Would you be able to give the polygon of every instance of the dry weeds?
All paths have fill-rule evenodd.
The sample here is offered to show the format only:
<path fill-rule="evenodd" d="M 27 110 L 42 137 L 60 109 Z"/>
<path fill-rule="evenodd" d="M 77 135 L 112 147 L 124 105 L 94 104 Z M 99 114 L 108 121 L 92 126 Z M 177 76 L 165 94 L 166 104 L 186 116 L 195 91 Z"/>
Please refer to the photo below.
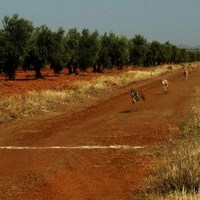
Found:
<path fill-rule="evenodd" d="M 162 158 L 158 161 L 156 165 L 145 182 L 145 186 L 142 191 L 141 199 L 152 200 L 191 200 L 195 200 L 200 199 L 200 138 L 199 140 L 200 130 L 199 126 L 200 120 L 200 105 L 198 104 L 200 97 L 200 88 L 197 88 L 196 91 L 193 105 L 192 106 L 191 116 L 188 119 L 181 130 L 182 135 L 179 139 L 171 141 L 169 144 L 162 148 Z"/>
<path fill-rule="evenodd" d="M 135 71 L 131 70 L 127 72 L 121 74 L 108 76 L 101 76 L 90 81 L 77 81 L 71 84 L 70 89 L 65 90 L 65 89 L 50 90 L 42 91 L 30 91 L 27 95 L 23 96 L 19 95 L 14 95 L 7 97 L 2 97 L 0 101 L 0 120 L 12 118 L 19 118 L 25 116 L 37 114 L 43 112 L 47 112 L 56 111 L 60 105 L 64 105 L 68 107 L 76 103 L 88 98 L 92 96 L 96 96 L 101 93 L 104 93 L 110 91 L 115 87 L 121 87 L 131 83 L 151 78 L 156 77 L 168 71 L 167 67 L 163 66 L 164 67 L 146 71 L 140 70 Z"/>

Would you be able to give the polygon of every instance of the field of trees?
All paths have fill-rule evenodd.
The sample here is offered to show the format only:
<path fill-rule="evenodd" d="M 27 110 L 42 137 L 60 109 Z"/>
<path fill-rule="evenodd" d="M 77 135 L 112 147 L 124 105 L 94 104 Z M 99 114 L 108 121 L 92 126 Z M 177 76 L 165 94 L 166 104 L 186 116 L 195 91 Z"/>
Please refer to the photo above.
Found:
<path fill-rule="evenodd" d="M 106 68 L 110 69 L 115 68 L 119 68 L 120 69 L 130 64 L 142 66 L 154 66 L 162 64 L 167 64 L 200 61 L 200 51 L 182 49 L 172 44 L 168 41 L 163 44 L 157 41 L 148 42 L 146 38 L 139 34 L 129 38 L 125 36 L 119 36 L 112 32 L 99 35 L 97 30 L 92 32 L 85 28 L 80 32 L 75 28 L 71 29 L 66 32 L 63 28 L 59 28 L 57 31 L 53 31 L 45 25 L 38 27 L 34 26 L 32 21 L 22 18 L 16 14 L 10 17 L 6 15 L 2 21 L 3 27 L 0 31 L 0 73 L 6 75 L 7 80 L 15 80 L 18 66 L 22 66 L 24 70 L 35 70 L 35 78 L 42 78 L 41 68 L 47 64 L 50 64 L 51 68 L 55 73 L 55 75 L 59 75 L 63 68 L 68 68 L 69 74 L 77 74 L 77 68 L 84 71 L 89 67 L 93 66 L 93 72 L 101 72 Z"/>

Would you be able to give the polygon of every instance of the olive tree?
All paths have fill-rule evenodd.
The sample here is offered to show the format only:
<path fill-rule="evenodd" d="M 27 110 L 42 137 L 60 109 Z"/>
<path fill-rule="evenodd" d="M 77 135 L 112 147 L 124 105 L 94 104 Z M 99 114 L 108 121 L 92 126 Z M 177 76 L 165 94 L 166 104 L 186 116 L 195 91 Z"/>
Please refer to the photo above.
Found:
<path fill-rule="evenodd" d="M 64 58 L 65 49 L 64 46 L 64 33 L 65 33 L 63 29 L 61 28 L 59 28 L 57 32 L 53 32 L 50 34 L 49 43 L 49 54 L 47 59 L 50 64 L 51 64 L 51 68 L 53 68 L 56 75 L 59 75 L 62 69 L 62 67 L 64 64 L 65 59 Z"/>
<path fill-rule="evenodd" d="M 83 29 L 81 35 L 79 45 L 79 63 L 80 69 L 85 70 L 90 66 L 92 66 L 97 62 L 99 55 L 100 44 L 98 31 L 95 31 L 91 33 L 90 32 L 88 29 Z"/>
<path fill-rule="evenodd" d="M 24 63 L 25 68 L 32 66 L 35 71 L 35 77 L 38 78 L 42 78 L 41 69 L 45 64 L 50 64 L 52 68 L 53 68 L 56 75 L 58 75 L 62 69 L 62 64 L 64 61 L 64 30 L 60 27 L 57 32 L 52 32 L 47 26 L 43 25 L 40 27 L 36 28 L 33 35 L 32 34 L 31 46 L 25 60 L 25 65 Z"/>
<path fill-rule="evenodd" d="M 68 70 L 68 74 L 74 74 L 78 73 L 76 71 L 79 61 L 79 47 L 80 39 L 81 35 L 80 34 L 75 27 L 74 29 L 70 29 L 67 33 L 65 37 L 64 43 L 65 53 L 64 59 L 67 64 Z"/>
<path fill-rule="evenodd" d="M 130 54 L 129 56 L 128 40 L 125 36 L 120 36 L 122 37 L 118 37 L 116 38 L 115 47 L 115 62 L 116 66 L 120 68 L 120 69 L 129 62 L 129 58 Z"/>
<path fill-rule="evenodd" d="M 6 43 L 4 31 L 1 29 L 0 32 L 0 74 L 2 73 L 4 69 L 3 70 L 4 66 L 4 65 L 6 61 L 6 47 L 5 49 L 6 45 L 5 43 Z"/>
<path fill-rule="evenodd" d="M 100 38 L 100 42 L 101 44 L 99 54 L 99 63 L 100 63 L 106 68 L 112 68 L 115 66 L 121 67 L 127 59 L 128 52 L 128 42 L 125 37 L 119 37 L 117 36 L 112 32 L 108 34 L 106 33 L 102 36 Z"/>
<path fill-rule="evenodd" d="M 156 65 L 160 65 L 162 62 L 163 55 L 161 54 L 163 54 L 162 49 L 162 44 L 161 46 L 160 42 L 156 41 L 152 41 L 150 44 L 150 51 L 151 65 L 155 66 Z"/>
<path fill-rule="evenodd" d="M 47 26 L 43 25 L 41 27 L 37 27 L 34 32 L 32 36 L 31 44 L 28 55 L 26 57 L 24 65 L 24 69 L 29 68 L 31 65 L 35 73 L 35 78 L 42 78 L 41 69 L 44 65 L 48 63 L 47 59 L 49 54 L 49 40 L 51 33 L 51 31 Z"/>
<path fill-rule="evenodd" d="M 112 66 L 111 55 L 110 57 L 111 53 L 112 49 L 111 50 L 112 46 L 111 48 L 112 44 L 111 46 L 112 42 L 112 38 L 115 36 L 108 35 L 106 32 L 104 35 L 100 37 L 100 48 L 99 53 L 98 64 L 99 66 L 102 65 L 105 67 L 110 67 Z"/>
<path fill-rule="evenodd" d="M 130 58 L 131 62 L 135 65 L 144 66 L 146 61 L 146 58 L 148 54 L 149 50 L 149 45 L 147 41 L 143 36 L 139 35 L 135 35 L 135 37 L 130 40 Z"/>
<path fill-rule="evenodd" d="M 16 14 L 11 17 L 7 16 L 4 17 L 3 24 L 3 30 L 1 30 L 1 36 L 0 48 L 2 52 L 3 50 L 3 59 L 1 59 L 3 64 L 4 65 L 3 70 L 9 80 L 14 80 L 17 67 L 22 64 L 23 64 L 25 57 L 29 51 L 31 34 L 32 34 L 34 28 L 31 22 L 25 19 L 21 18 Z M 2 37 L 3 39 L 5 41 L 2 41 Z"/>

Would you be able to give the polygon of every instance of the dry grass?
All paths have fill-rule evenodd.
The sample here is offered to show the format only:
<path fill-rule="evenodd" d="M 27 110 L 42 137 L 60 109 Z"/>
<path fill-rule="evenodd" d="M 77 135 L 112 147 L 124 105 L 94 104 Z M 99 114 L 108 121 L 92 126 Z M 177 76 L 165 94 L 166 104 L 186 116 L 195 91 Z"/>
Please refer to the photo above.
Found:
<path fill-rule="evenodd" d="M 130 70 L 127 72 L 118 75 L 108 76 L 102 76 L 98 78 L 94 79 L 90 81 L 78 81 L 72 84 L 70 90 L 58 89 L 60 90 L 50 90 L 39 92 L 30 92 L 24 97 L 17 95 L 5 98 L 5 97 L 0 99 L 0 120 L 11 118 L 17 118 L 23 116 L 32 115 L 37 114 L 41 112 L 45 112 L 54 111 L 59 108 L 60 105 L 64 105 L 67 107 L 79 102 L 91 96 L 97 96 L 99 93 L 108 92 L 117 87 L 121 87 L 131 83 L 148 79 L 161 76 L 160 75 L 173 70 L 173 71 L 181 69 L 182 65 L 170 66 L 165 65 L 158 67 L 148 68 L 146 71 L 142 70 Z"/>
<path fill-rule="evenodd" d="M 181 144 L 175 143 L 170 147 L 166 148 L 163 157 L 157 164 L 146 181 L 146 185 L 144 191 L 144 195 L 147 199 L 151 199 L 153 200 L 152 196 L 164 196 L 175 193 L 175 194 L 184 190 L 187 193 L 191 193 L 198 192 L 200 188 L 200 142 L 198 141 L 187 142 L 187 144 L 184 140 Z M 175 145 L 175 148 L 171 147 Z"/>
<path fill-rule="evenodd" d="M 138 81 L 147 79 L 158 76 L 162 73 L 164 68 L 160 71 L 159 67 L 155 74 L 155 68 L 152 73 L 152 71 L 129 71 L 118 75 L 108 76 L 102 76 L 98 78 L 94 79 L 90 81 L 78 81 L 72 84 L 69 90 L 60 89 L 58 90 L 50 90 L 39 92 L 30 92 L 24 97 L 19 95 L 15 95 L 8 97 L 1 98 L 0 103 L 0 120 L 11 118 L 17 118 L 23 116 L 33 115 L 41 112 L 45 112 L 54 111 L 59 108 L 60 105 L 64 105 L 67 107 L 75 103 L 82 101 L 87 98 L 91 96 L 96 96 L 100 93 L 109 91 L 113 89 L 113 87 L 121 87 L 130 83 Z"/>
<path fill-rule="evenodd" d="M 200 89 L 198 86 L 195 91 L 195 95 L 194 102 L 191 109 L 191 114 L 188 118 L 188 120 L 187 120 L 185 125 L 182 128 L 182 132 L 185 136 L 193 134 L 192 135 L 196 136 L 194 137 L 199 137 L 200 135 L 200 104 L 199 106 L 200 99 Z"/>
<path fill-rule="evenodd" d="M 193 192 L 189 193 L 187 192 L 183 189 L 182 191 L 175 191 L 175 192 L 170 194 L 166 196 L 161 196 L 153 195 L 150 197 L 149 198 L 149 199 L 156 200 L 199 200 L 200 198 L 200 193 Z"/>
<path fill-rule="evenodd" d="M 162 157 L 157 164 L 148 177 L 145 182 L 145 186 L 142 191 L 141 199 L 154 200 L 193 200 L 200 199 L 200 137 L 199 139 L 200 131 L 199 125 L 200 119 L 200 105 L 196 102 L 199 102 L 200 94 L 200 88 L 197 88 L 190 118 L 187 121 L 182 129 L 182 138 L 172 141 L 166 146 L 162 148 Z"/>

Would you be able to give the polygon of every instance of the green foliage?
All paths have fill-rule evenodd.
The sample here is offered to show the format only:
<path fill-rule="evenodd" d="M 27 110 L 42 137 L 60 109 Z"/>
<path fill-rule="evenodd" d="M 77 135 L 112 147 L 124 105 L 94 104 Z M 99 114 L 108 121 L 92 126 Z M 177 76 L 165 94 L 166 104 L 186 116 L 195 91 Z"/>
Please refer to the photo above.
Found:
<path fill-rule="evenodd" d="M 31 33 L 32 35 L 33 27 L 32 22 L 29 21 L 25 19 L 21 18 L 16 14 L 11 17 L 5 16 L 3 22 L 4 31 L 5 35 L 5 38 L 7 42 L 8 48 L 10 51 L 10 53 L 16 55 L 16 57 L 23 57 L 28 51 L 30 39 Z"/>
<path fill-rule="evenodd" d="M 15 71 L 18 65 L 22 64 L 29 50 L 30 38 L 34 28 L 33 27 L 32 22 L 29 21 L 25 19 L 21 18 L 16 14 L 11 17 L 5 16 L 3 22 L 3 29 L 0 34 L 0 45 L 1 53 L 3 50 L 3 58 L 1 58 L 1 62 L 5 63 L 4 64 L 4 71 L 9 79 L 15 79 Z"/>
<path fill-rule="evenodd" d="M 106 33 L 101 37 L 100 38 L 101 47 L 100 47 L 98 63 L 101 65 L 103 65 L 106 67 L 111 68 L 115 66 L 120 68 L 129 62 L 129 46 L 128 39 L 124 36 L 120 36 L 122 37 L 117 36 L 113 33 L 112 32 L 107 35 L 107 33 Z"/>
<path fill-rule="evenodd" d="M 61 28 L 54 32 L 52 31 L 45 25 L 38 27 L 33 26 L 32 22 L 22 18 L 21 18 L 16 14 L 11 17 L 5 16 L 3 22 L 3 27 L 0 31 L 0 63 L 1 67 L 0 71 L 3 71 L 10 80 L 15 79 L 15 73 L 17 66 L 22 65 L 25 70 L 29 69 L 31 66 L 35 70 L 37 79 L 42 77 L 40 70 L 46 64 L 49 62 L 57 75 L 62 70 L 62 66 L 68 66 L 70 73 L 76 72 L 76 68 L 79 66 L 82 70 L 86 70 L 90 66 L 94 66 L 99 69 L 101 65 L 105 68 L 111 68 L 116 67 L 121 68 L 128 64 L 132 64 L 142 66 L 153 66 L 155 65 L 197 61 L 200 60 L 200 51 L 196 50 L 195 51 L 183 49 L 180 49 L 169 42 L 162 44 L 158 41 L 148 42 L 147 39 L 140 35 L 136 35 L 132 39 L 128 39 L 124 36 L 118 36 L 111 32 L 111 33 L 99 36 L 98 31 L 91 32 L 87 29 L 83 29 L 81 33 L 78 32 L 76 28 L 69 30 L 66 35 L 64 30 Z"/>
<path fill-rule="evenodd" d="M 54 70 L 55 74 L 57 74 L 58 75 L 62 69 L 61 65 L 64 63 L 64 55 L 65 51 L 64 40 L 64 33 L 65 33 L 63 29 L 61 28 L 56 32 L 52 32 L 49 41 L 49 50 L 48 61 L 50 62 L 51 66 Z"/>
<path fill-rule="evenodd" d="M 68 68 L 68 74 L 76 74 L 76 70 L 79 63 L 79 51 L 80 39 L 81 35 L 80 34 L 75 27 L 74 29 L 70 29 L 66 35 L 64 39 L 64 46 L 65 52 L 64 57 L 64 61 L 66 64 Z"/>
<path fill-rule="evenodd" d="M 80 39 L 81 35 L 80 34 L 75 27 L 74 29 L 70 29 L 66 35 L 65 40 L 65 62 L 68 63 L 71 61 L 74 61 L 72 62 L 78 64 L 79 56 L 78 51 L 79 53 L 79 47 Z"/>
<path fill-rule="evenodd" d="M 40 60 L 44 63 L 42 64 L 46 64 L 50 53 L 49 51 L 52 49 L 50 49 L 51 45 L 51 36 L 52 32 L 51 31 L 47 26 L 44 25 L 38 28 L 37 27 L 35 34 L 36 34 L 35 41 L 35 52 L 34 52 L 37 56 L 39 61 Z"/>
<path fill-rule="evenodd" d="M 81 69 L 86 70 L 88 66 L 90 66 L 94 65 L 97 61 L 99 54 L 100 43 L 99 40 L 99 35 L 97 31 L 90 33 L 88 29 L 83 29 L 82 33 L 81 34 L 79 45 L 79 65 Z"/>
<path fill-rule="evenodd" d="M 1 65 L 6 62 L 6 49 L 7 45 L 6 44 L 7 42 L 5 38 L 4 30 L 1 29 L 0 32 L 0 63 Z"/>
<path fill-rule="evenodd" d="M 106 32 L 104 35 L 100 37 L 100 41 L 101 47 L 100 45 L 99 55 L 98 64 L 100 65 L 107 66 L 107 67 L 112 65 L 111 57 L 112 47 L 112 41 L 113 35 L 108 36 Z"/>
<path fill-rule="evenodd" d="M 33 33 L 31 38 L 31 42 L 29 52 L 25 59 L 24 65 L 24 69 L 26 69 L 32 66 L 36 73 L 35 77 L 38 78 L 42 78 L 41 69 L 44 65 L 44 64 L 48 63 L 49 54 L 50 46 L 51 30 L 46 26 L 44 25 L 40 27 L 35 29 Z"/>
<path fill-rule="evenodd" d="M 36 31 L 34 33 L 32 36 L 31 44 L 30 49 L 25 61 L 25 69 L 30 66 L 33 65 L 36 72 L 36 78 L 41 78 L 42 76 L 40 70 L 43 65 L 50 63 L 56 74 L 60 74 L 59 73 L 62 69 L 61 65 L 64 61 L 64 55 L 65 51 L 64 44 L 64 30 L 60 27 L 57 32 L 53 32 L 46 26 L 44 25 L 34 30 Z"/>
<path fill-rule="evenodd" d="M 135 65 L 144 66 L 146 62 L 146 59 L 148 55 L 149 49 L 149 45 L 147 41 L 144 37 L 140 35 L 136 35 L 133 39 L 130 40 L 130 56 L 131 62 Z"/>
<path fill-rule="evenodd" d="M 129 61 L 129 56 L 130 58 L 128 44 L 128 39 L 126 37 L 122 36 L 123 37 L 118 37 L 116 42 L 117 44 L 116 48 L 117 50 L 116 61 L 117 67 L 118 65 L 121 69 L 123 66 L 123 65 L 127 64 Z"/>
<path fill-rule="evenodd" d="M 164 44 L 163 45 L 163 63 L 171 64 L 173 60 L 172 58 L 173 56 L 173 46 L 169 41 Z"/>

